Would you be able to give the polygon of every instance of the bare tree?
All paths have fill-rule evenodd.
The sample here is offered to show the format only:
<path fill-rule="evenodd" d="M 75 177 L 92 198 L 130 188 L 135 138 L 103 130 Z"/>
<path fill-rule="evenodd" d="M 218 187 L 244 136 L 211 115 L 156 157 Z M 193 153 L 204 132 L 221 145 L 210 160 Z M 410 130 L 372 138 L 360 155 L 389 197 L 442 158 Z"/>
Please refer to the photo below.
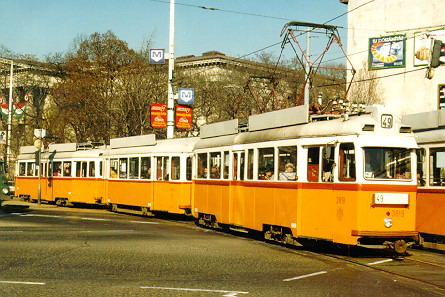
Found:
<path fill-rule="evenodd" d="M 375 71 L 369 71 L 367 68 L 367 62 L 363 60 L 361 69 L 357 73 L 354 80 L 350 91 L 348 95 L 348 101 L 355 103 L 362 103 L 368 105 L 377 104 L 381 104 L 383 96 L 382 97 L 383 90 L 378 79 Z"/>

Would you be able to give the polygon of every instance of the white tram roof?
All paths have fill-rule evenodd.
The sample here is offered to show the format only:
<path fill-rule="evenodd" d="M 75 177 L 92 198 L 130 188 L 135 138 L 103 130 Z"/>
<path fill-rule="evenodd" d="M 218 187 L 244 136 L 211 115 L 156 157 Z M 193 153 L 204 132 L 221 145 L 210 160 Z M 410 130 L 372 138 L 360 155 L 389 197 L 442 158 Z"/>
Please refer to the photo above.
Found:
<path fill-rule="evenodd" d="M 196 143 L 200 139 L 197 137 L 191 137 L 187 138 L 176 138 L 172 139 L 156 140 L 156 145 L 133 146 L 127 147 L 115 148 L 108 150 L 105 154 L 106 156 L 125 155 L 133 155 L 151 153 L 158 153 L 156 154 L 165 153 L 188 153 L 192 152 Z"/>
<path fill-rule="evenodd" d="M 332 141 L 332 137 L 347 136 L 355 136 L 361 139 L 356 141 L 362 146 L 380 146 L 417 148 L 413 135 L 410 131 L 409 127 L 403 127 L 399 116 L 391 114 L 381 106 L 373 106 L 367 114 L 358 115 L 347 118 L 339 118 L 331 120 L 317 121 L 277 128 L 265 129 L 241 133 L 234 135 L 225 135 L 217 137 L 213 137 L 200 140 L 195 147 L 197 149 L 209 148 L 234 145 L 293 139 L 308 139 L 307 144 L 315 144 Z M 392 115 L 392 123 L 390 128 L 384 128 L 382 122 L 387 115 Z M 275 116 L 279 117 L 280 113 L 274 112 Z M 273 121 L 275 127 L 277 121 Z M 405 130 L 408 133 L 400 133 Z M 393 136 L 400 136 L 396 138 Z"/>
<path fill-rule="evenodd" d="M 413 128 L 416 140 L 420 144 L 426 143 L 430 143 L 445 142 L 445 109 L 433 111 L 413 114 L 403 116 L 402 122 L 407 125 L 409 125 Z"/>

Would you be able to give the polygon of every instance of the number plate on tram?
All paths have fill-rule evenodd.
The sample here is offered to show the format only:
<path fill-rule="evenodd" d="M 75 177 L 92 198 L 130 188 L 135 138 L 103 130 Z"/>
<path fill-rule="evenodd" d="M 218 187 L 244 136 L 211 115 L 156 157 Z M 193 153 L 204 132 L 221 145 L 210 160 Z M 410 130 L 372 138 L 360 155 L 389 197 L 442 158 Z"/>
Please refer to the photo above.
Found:
<path fill-rule="evenodd" d="M 379 204 L 404 205 L 408 205 L 409 203 L 409 194 L 397 193 L 374 193 L 374 204 Z"/>

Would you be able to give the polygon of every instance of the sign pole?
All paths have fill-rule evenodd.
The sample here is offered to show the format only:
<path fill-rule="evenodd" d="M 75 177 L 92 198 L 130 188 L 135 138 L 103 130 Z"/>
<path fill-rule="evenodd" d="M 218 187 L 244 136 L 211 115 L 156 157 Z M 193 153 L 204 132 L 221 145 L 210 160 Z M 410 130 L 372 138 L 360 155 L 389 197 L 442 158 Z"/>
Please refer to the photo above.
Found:
<path fill-rule="evenodd" d="M 173 88 L 174 56 L 174 0 L 170 0 L 170 17 L 169 40 L 169 58 L 168 89 L 168 93 L 167 128 L 167 139 L 174 138 L 174 97 Z"/>

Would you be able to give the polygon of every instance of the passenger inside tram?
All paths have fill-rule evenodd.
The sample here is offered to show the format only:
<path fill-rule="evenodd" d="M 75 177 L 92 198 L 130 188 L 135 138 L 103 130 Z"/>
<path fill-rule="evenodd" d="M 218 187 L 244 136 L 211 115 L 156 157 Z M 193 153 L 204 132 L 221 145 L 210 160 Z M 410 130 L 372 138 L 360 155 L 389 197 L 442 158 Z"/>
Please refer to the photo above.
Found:
<path fill-rule="evenodd" d="M 294 167 L 295 166 L 291 163 L 287 163 L 285 166 L 285 171 L 280 173 L 279 178 L 279 180 L 286 181 L 295 181 L 296 179 L 296 175 Z"/>

